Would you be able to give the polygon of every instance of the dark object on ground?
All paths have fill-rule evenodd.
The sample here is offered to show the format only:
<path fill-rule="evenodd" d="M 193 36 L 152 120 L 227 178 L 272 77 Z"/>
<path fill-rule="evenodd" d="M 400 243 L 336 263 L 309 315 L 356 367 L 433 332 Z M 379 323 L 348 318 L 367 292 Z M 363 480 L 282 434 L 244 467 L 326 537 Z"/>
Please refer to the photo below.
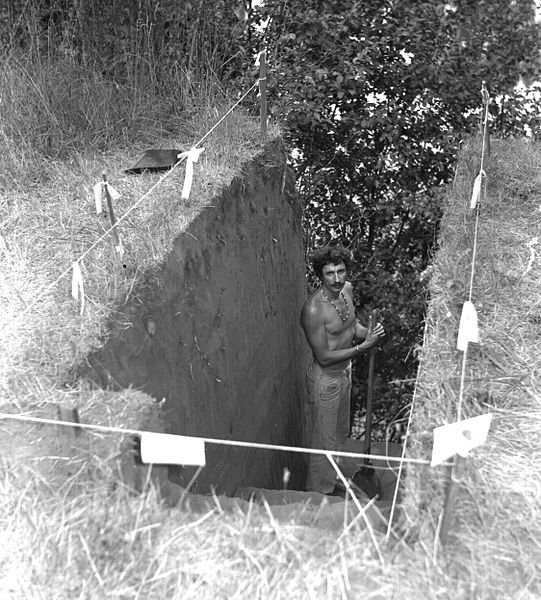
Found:
<path fill-rule="evenodd" d="M 153 171 L 163 171 L 172 168 L 178 161 L 178 154 L 183 151 L 176 149 L 148 149 L 144 153 L 131 168 L 125 170 L 126 173 L 141 173 L 146 170 Z"/>
<path fill-rule="evenodd" d="M 353 483 L 365 493 L 370 498 L 381 498 L 382 496 L 381 483 L 379 478 L 376 474 L 374 468 L 370 465 L 364 464 L 359 470 L 355 472 L 351 479 Z"/>
<path fill-rule="evenodd" d="M 347 480 L 356 497 L 362 500 L 367 500 L 373 498 L 378 499 L 382 499 L 382 491 L 380 479 L 376 474 L 374 468 L 370 465 L 363 465 Z M 337 480 L 333 491 L 329 495 L 345 498 L 348 493 L 346 488 L 342 481 Z"/>
<path fill-rule="evenodd" d="M 348 494 L 347 489 L 341 481 L 337 480 L 335 484 L 335 487 L 333 491 L 326 494 L 326 495 L 331 496 L 337 496 L 345 499 Z M 356 496 L 359 497 L 356 490 L 351 486 Z M 349 479 L 348 483 L 351 485 L 351 481 Z M 360 498 L 362 500 L 362 493 Z"/>

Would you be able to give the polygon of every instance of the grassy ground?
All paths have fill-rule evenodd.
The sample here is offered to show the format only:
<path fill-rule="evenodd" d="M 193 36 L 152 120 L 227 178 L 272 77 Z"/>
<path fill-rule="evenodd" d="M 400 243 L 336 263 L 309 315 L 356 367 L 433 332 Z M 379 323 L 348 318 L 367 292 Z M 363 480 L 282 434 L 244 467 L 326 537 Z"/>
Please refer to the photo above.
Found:
<path fill-rule="evenodd" d="M 540 518 L 541 478 L 541 399 L 539 386 L 540 352 L 540 288 L 541 263 L 536 251 L 540 232 L 541 188 L 540 147 L 523 140 L 492 143 L 492 154 L 487 163 L 487 189 L 481 205 L 477 254 L 473 279 L 472 300 L 478 311 L 480 343 L 469 346 L 462 399 L 462 419 L 489 412 L 494 415 L 487 444 L 474 451 L 467 464 L 460 490 L 451 547 L 445 551 L 453 557 L 448 572 L 469 591 L 466 597 L 485 598 L 535 598 L 541 596 L 541 522 Z M 458 406 L 463 353 L 456 350 L 457 330 L 463 303 L 469 292 L 475 219 L 469 208 L 473 180 L 479 171 L 481 151 L 480 143 L 469 143 L 463 150 L 457 168 L 455 181 L 450 190 L 431 280 L 431 299 L 413 417 L 412 455 L 426 456 L 431 451 L 431 428 L 455 420 Z M 423 507 L 418 517 L 422 533 L 430 538 L 439 522 L 446 478 L 437 478 L 419 470 L 412 470 L 408 483 L 409 500 Z"/>
<path fill-rule="evenodd" d="M 353 526 L 346 532 L 301 527 L 295 520 L 277 523 L 270 507 L 253 504 L 241 510 L 229 499 L 210 499 L 210 503 L 169 506 L 149 483 L 139 495 L 121 481 L 121 439 L 88 433 L 73 439 L 51 427 L 2 421 L 0 452 L 0 597 L 17 599 L 112 598 L 412 598 L 536 598 L 541 595 L 539 510 L 541 459 L 539 426 L 539 262 L 536 254 L 541 191 L 540 148 L 518 140 L 495 145 L 487 168 L 488 192 L 483 201 L 473 299 L 480 315 L 481 345 L 472 349 L 467 369 L 464 417 L 490 411 L 496 415 L 487 445 L 473 453 L 460 489 L 452 542 L 444 549 L 436 543 L 445 471 L 410 468 L 406 482 L 408 519 L 401 538 L 386 544 L 383 535 Z M 229 101 L 199 102 L 200 111 L 188 119 L 163 113 L 157 99 L 137 107 L 116 99 L 113 114 L 90 110 L 103 94 L 116 93 L 97 82 L 98 98 L 81 105 L 95 87 L 80 76 L 80 112 L 80 127 L 88 125 L 86 138 L 66 137 L 66 119 L 48 79 L 17 63 L 5 64 L 2 96 L 20 108 L 18 114 L 2 114 L 0 148 L 7 165 L 1 195 L 0 281 L 1 311 L 0 385 L 3 410 L 54 417 L 54 404 L 74 402 L 80 407 L 82 421 L 136 428 L 150 399 L 130 389 L 120 393 L 61 387 L 68 371 L 98 341 L 116 302 L 130 296 L 134 280 L 164 256 L 175 233 L 260 149 L 256 122 L 237 113 L 206 143 L 191 202 L 181 206 L 178 196 L 183 173 L 174 174 L 131 215 L 121 229 L 127 252 L 125 270 L 116 259 L 109 239 L 82 262 L 88 300 L 83 318 L 70 297 L 70 276 L 47 289 L 82 251 L 106 230 L 107 220 L 94 215 L 92 189 L 104 170 L 122 195 L 116 206 L 119 216 L 150 188 L 159 176 L 130 176 L 123 173 L 147 146 L 189 148 L 219 118 Z M 455 420 L 462 356 L 455 350 L 458 319 L 468 290 L 473 221 L 468 209 L 472 182 L 479 168 L 480 148 L 475 142 L 464 148 L 448 198 L 448 205 L 432 273 L 432 295 L 415 404 L 409 455 L 429 457 L 432 427 Z M 24 309 L 24 318 L 11 324 Z"/>

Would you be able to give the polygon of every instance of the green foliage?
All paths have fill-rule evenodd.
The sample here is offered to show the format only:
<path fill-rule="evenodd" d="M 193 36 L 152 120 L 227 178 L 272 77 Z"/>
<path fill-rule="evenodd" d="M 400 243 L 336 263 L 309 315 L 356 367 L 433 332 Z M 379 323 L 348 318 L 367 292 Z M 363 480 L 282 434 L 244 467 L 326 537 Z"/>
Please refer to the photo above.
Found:
<path fill-rule="evenodd" d="M 318 244 L 339 241 L 353 250 L 357 267 L 353 276 L 357 300 L 365 317 L 372 307 L 380 307 L 388 335 L 378 369 L 384 380 L 411 378 L 417 366 L 411 349 L 420 339 L 426 298 L 422 274 L 428 266 L 441 214 L 440 188 L 452 177 L 459 139 L 480 127 L 482 81 L 493 95 L 504 99 L 493 107 L 501 134 L 514 133 L 522 127 L 526 116 L 513 88 L 520 77 L 528 79 L 538 73 L 538 26 L 534 20 L 534 7 L 530 1 L 393 1 L 370 2 L 311 0 L 267 0 L 253 18 L 271 21 L 264 32 L 271 62 L 270 87 L 274 109 L 285 121 L 301 191 L 305 198 L 304 226 L 308 252 Z M 539 116 L 528 119 L 534 136 L 539 127 Z M 381 393 L 389 398 L 393 391 L 389 388 Z M 366 375 L 361 368 L 358 374 L 361 382 Z"/>
<path fill-rule="evenodd" d="M 528 135 L 535 140 L 541 139 L 541 112 L 539 108 L 539 100 L 541 93 L 541 83 L 536 82 L 528 87 L 520 86 L 507 93 L 501 94 L 490 107 L 490 112 L 492 119 L 492 127 L 500 137 L 515 137 Z"/>

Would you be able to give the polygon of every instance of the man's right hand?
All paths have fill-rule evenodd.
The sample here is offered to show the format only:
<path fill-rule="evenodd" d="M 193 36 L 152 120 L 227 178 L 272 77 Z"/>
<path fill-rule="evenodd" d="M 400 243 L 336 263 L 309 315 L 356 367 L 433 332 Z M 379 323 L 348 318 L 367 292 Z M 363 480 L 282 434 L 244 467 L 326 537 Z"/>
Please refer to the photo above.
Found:
<path fill-rule="evenodd" d="M 375 327 L 372 332 L 369 327 L 367 335 L 364 341 L 364 344 L 371 348 L 371 347 L 376 346 L 385 335 L 384 329 L 380 322 Z"/>

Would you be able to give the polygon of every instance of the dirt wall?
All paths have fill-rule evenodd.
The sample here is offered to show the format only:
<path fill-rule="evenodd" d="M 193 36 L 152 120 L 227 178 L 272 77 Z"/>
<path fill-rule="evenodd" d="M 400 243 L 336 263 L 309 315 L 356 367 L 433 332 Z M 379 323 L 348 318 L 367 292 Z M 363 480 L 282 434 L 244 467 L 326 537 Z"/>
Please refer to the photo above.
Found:
<path fill-rule="evenodd" d="M 134 385 L 161 401 L 166 431 L 173 433 L 276 444 L 301 445 L 302 436 L 302 408 L 307 349 L 298 321 L 305 294 L 304 261 L 300 227 L 301 211 L 292 174 L 286 167 L 285 154 L 277 142 L 268 146 L 265 153 L 243 167 L 242 173 L 194 219 L 187 230 L 180 233 L 166 262 L 158 270 L 147 274 L 133 296 L 137 299 L 121 308 L 106 345 L 90 357 L 79 374 L 103 387 L 123 388 Z M 291 470 L 290 488 L 303 486 L 304 466 L 298 455 L 207 444 L 207 465 L 192 489 L 203 494 L 214 487 L 218 493 L 233 494 L 238 486 L 282 487 L 283 468 Z M 194 472 L 190 467 L 170 470 L 171 479 L 185 485 Z"/>

